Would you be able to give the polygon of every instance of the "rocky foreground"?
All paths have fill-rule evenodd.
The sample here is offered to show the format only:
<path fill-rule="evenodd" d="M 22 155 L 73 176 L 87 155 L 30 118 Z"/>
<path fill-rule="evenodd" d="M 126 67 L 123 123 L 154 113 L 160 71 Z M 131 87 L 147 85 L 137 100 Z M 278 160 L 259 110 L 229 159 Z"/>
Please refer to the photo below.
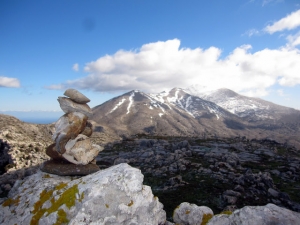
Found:
<path fill-rule="evenodd" d="M 35 174 L 26 178 L 22 181 L 17 181 L 9 194 L 8 198 L 0 199 L 0 224 L 41 224 L 45 225 L 60 224 L 70 224 L 77 225 L 82 224 L 116 225 L 120 224 L 141 225 L 169 225 L 173 223 L 167 221 L 165 212 L 157 197 L 153 196 L 150 186 L 143 185 L 143 176 L 140 170 L 123 163 L 95 173 L 82 177 L 73 177 L 53 175 L 39 171 Z M 227 214 L 215 215 L 211 209 L 205 206 L 199 206 L 187 203 L 182 203 L 175 209 L 173 219 L 176 224 L 208 224 L 212 225 L 247 224 L 283 224 L 288 225 L 297 224 L 300 220 L 300 214 L 277 206 L 273 204 L 259 207 L 246 207 L 236 211 L 230 215 Z"/>
<path fill-rule="evenodd" d="M 40 164 L 51 158 L 46 153 L 46 149 L 53 141 L 51 138 L 55 131 L 55 124 L 32 124 L 23 122 L 12 116 L 0 114 L 0 197 L 5 197 L 16 181 L 36 173 L 38 170 Z M 93 142 L 101 145 L 119 139 L 109 128 L 101 126 L 93 122 L 94 130 L 92 137 Z"/>
<path fill-rule="evenodd" d="M 128 139 L 106 146 L 105 150 L 98 155 L 97 162 L 101 169 L 124 162 L 136 167 L 140 168 L 145 177 L 144 183 L 151 186 L 155 195 L 157 195 L 163 204 L 170 220 L 175 206 L 185 201 L 199 205 L 205 205 L 211 208 L 216 213 L 224 211 L 231 211 L 249 205 L 264 205 L 270 203 L 296 211 L 300 213 L 300 161 L 297 149 L 269 140 L 248 140 L 244 138 L 209 140 L 168 138 L 162 139 Z"/>
<path fill-rule="evenodd" d="M 268 139 L 259 140 L 242 137 L 221 139 L 209 139 L 137 136 L 113 142 L 116 138 L 109 128 L 93 123 L 94 131 L 91 138 L 95 144 L 106 145 L 104 151 L 97 156 L 97 164 L 103 170 L 88 176 L 63 177 L 41 172 L 39 168 L 41 163 L 48 159 L 44 149 L 52 142 L 51 137 L 54 131 L 54 124 L 44 125 L 28 124 L 10 116 L 0 115 L 0 224 L 80 224 L 124 224 L 169 224 L 173 221 L 178 224 L 248 224 L 249 220 L 253 224 L 300 224 L 299 214 L 300 210 L 300 151 L 294 147 Z M 141 211 L 150 213 L 151 217 L 140 218 Z M 93 209 L 100 211 L 99 207 L 105 209 L 100 217 Z M 107 203 L 102 204 L 105 199 L 113 201 L 114 207 Z M 132 193 L 138 194 L 131 200 Z M 139 200 L 147 203 L 136 204 Z M 135 187 L 143 187 L 139 191 Z M 121 180 L 114 180 L 117 176 Z"/>

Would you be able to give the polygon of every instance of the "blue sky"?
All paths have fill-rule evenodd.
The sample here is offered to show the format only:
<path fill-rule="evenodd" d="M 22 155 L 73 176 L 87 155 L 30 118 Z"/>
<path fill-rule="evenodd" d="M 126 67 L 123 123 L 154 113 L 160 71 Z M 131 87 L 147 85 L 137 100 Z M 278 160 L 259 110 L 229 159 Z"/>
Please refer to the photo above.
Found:
<path fill-rule="evenodd" d="M 19 111 L 34 110 L 55 111 L 60 110 L 57 97 L 63 95 L 65 88 L 76 88 L 91 99 L 90 106 L 94 107 L 115 96 L 135 88 L 147 92 L 158 92 L 175 87 L 187 87 L 195 84 L 213 89 L 222 87 L 229 88 L 241 94 L 258 97 L 283 105 L 300 109 L 300 0 L 214 0 L 208 1 L 184 0 L 115 0 L 87 1 L 71 0 L 31 1 L 1 0 L 0 8 L 0 111 Z"/>

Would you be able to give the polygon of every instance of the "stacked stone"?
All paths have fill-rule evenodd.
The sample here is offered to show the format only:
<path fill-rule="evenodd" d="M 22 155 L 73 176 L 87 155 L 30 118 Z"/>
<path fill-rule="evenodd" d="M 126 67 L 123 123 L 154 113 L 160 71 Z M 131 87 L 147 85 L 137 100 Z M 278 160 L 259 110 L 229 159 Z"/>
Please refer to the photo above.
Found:
<path fill-rule="evenodd" d="M 57 97 L 61 108 L 66 113 L 55 123 L 55 132 L 51 138 L 56 142 L 46 148 L 46 154 L 51 157 L 51 160 L 44 162 L 41 168 L 42 171 L 54 174 L 63 175 L 86 175 L 98 171 L 99 167 L 95 163 L 95 158 L 103 148 L 98 145 L 93 144 L 89 138 L 92 134 L 93 130 L 91 122 L 88 121 L 88 117 L 92 116 L 92 112 L 90 108 L 87 104 L 90 100 L 80 92 L 74 89 L 69 89 L 63 94 L 68 97 Z"/>

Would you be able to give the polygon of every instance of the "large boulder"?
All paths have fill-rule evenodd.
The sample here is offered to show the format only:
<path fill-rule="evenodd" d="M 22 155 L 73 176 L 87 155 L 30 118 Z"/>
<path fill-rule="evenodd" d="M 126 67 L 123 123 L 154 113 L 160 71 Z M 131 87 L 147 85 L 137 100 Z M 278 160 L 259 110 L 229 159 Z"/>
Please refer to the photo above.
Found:
<path fill-rule="evenodd" d="M 235 211 L 230 215 L 223 214 L 219 215 L 215 215 L 206 225 L 230 225 L 234 224 L 245 225 L 253 225 L 251 224 L 260 225 L 291 225 L 300 224 L 300 213 L 295 212 L 284 208 L 279 207 L 273 204 L 268 204 L 265 206 L 246 206 L 241 209 Z"/>
<path fill-rule="evenodd" d="M 153 225 L 164 224 L 166 219 L 166 214 L 161 203 L 153 195 L 150 187 L 143 185 L 143 176 L 141 171 L 126 164 L 120 164 L 104 170 L 82 177 L 66 177 L 44 173 L 40 171 L 33 175 L 15 183 L 6 200 L 0 199 L 0 224 L 41 224 L 45 225 L 49 224 L 69 224 L 73 225 L 94 224 L 110 224 Z"/>
<path fill-rule="evenodd" d="M 209 208 L 205 206 L 199 206 L 185 202 L 183 202 L 174 210 L 173 219 L 175 223 L 175 224 L 186 225 L 194 225 L 205 224 L 209 219 L 213 217 L 213 211 Z"/>

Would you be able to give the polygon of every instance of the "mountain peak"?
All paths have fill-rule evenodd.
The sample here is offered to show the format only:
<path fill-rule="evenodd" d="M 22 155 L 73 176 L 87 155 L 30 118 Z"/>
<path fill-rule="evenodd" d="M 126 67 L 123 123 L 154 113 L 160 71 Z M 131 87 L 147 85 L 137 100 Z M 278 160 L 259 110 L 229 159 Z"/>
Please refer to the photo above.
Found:
<path fill-rule="evenodd" d="M 234 97 L 239 95 L 239 94 L 229 89 L 225 88 L 219 88 L 221 89 L 217 89 L 215 92 L 216 94 L 221 95 L 226 95 L 226 97 Z"/>

